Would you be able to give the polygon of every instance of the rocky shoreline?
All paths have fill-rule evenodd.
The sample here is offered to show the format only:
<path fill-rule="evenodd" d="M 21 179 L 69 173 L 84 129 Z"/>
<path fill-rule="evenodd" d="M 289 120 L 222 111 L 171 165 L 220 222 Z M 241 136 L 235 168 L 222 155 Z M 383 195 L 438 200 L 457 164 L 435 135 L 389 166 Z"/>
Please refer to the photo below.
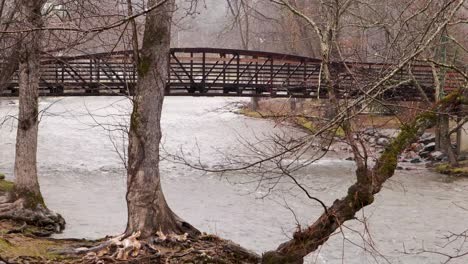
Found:
<path fill-rule="evenodd" d="M 399 156 L 397 170 L 411 170 L 417 165 L 422 166 L 439 173 L 454 176 L 461 176 L 468 177 L 468 154 L 464 154 L 457 157 L 461 167 L 451 167 L 448 163 L 448 155 L 436 149 L 435 136 L 434 132 L 425 132 L 418 142 L 413 144 L 408 148 Z M 303 113 L 296 113 L 292 114 L 287 111 L 279 112 L 271 109 L 278 108 L 275 102 L 269 102 L 265 110 L 259 110 L 255 111 L 251 110 L 247 104 L 236 113 L 253 118 L 270 119 L 276 122 L 280 121 L 300 128 L 309 133 L 313 133 L 315 129 L 314 122 Z M 358 131 L 356 138 L 363 142 L 370 158 L 374 157 L 383 151 L 386 146 L 397 136 L 400 131 L 398 128 L 390 128 L 378 125 L 373 127 L 366 127 Z M 339 140 L 344 136 L 342 131 L 337 131 L 336 136 L 338 140 L 327 149 L 322 150 L 333 153 L 336 158 L 348 160 L 355 160 L 350 154 L 352 152 L 350 147 Z"/>

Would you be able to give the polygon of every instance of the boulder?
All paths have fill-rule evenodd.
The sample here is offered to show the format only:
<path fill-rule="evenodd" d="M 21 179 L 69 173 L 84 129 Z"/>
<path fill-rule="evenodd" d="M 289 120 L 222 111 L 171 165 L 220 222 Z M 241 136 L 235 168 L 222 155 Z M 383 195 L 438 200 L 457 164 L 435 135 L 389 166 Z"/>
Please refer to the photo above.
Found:
<path fill-rule="evenodd" d="M 433 137 L 433 134 L 428 132 L 425 132 L 421 137 L 421 139 L 426 139 L 430 137 Z"/>
<path fill-rule="evenodd" d="M 446 154 L 440 151 L 435 151 L 431 153 L 430 152 L 430 156 L 432 160 L 440 161 L 444 159 L 446 156 Z"/>
<path fill-rule="evenodd" d="M 421 158 L 417 157 L 417 158 L 412 159 L 410 162 L 414 164 L 421 163 L 422 162 Z"/>
<path fill-rule="evenodd" d="M 434 151 L 436 146 L 435 142 L 432 142 L 424 146 L 423 150 L 421 151 L 430 152 Z"/>
<path fill-rule="evenodd" d="M 386 138 L 382 137 L 378 139 L 376 143 L 377 143 L 377 145 L 383 146 L 387 146 L 389 144 L 389 140 Z"/>
<path fill-rule="evenodd" d="M 418 143 L 413 143 L 410 147 L 409 149 L 414 150 L 412 151 L 418 152 L 422 150 L 423 150 L 424 146 L 424 144 Z"/>
<path fill-rule="evenodd" d="M 418 157 L 417 153 L 413 151 L 409 151 L 403 154 L 405 160 L 406 159 L 413 159 L 417 157 Z"/>
<path fill-rule="evenodd" d="M 382 129 L 377 133 L 381 136 L 379 137 L 391 138 L 395 138 L 398 134 L 401 131 L 397 129 Z"/>
<path fill-rule="evenodd" d="M 420 153 L 419 151 L 419 156 L 422 158 L 428 158 L 430 154 L 430 151 L 421 151 Z"/>
<path fill-rule="evenodd" d="M 375 128 L 368 128 L 366 129 L 365 129 L 363 133 L 370 136 L 374 136 L 377 131 Z"/>
<path fill-rule="evenodd" d="M 463 161 L 468 160 L 468 154 L 460 154 L 458 157 L 458 161 Z"/>
<path fill-rule="evenodd" d="M 435 136 L 429 136 L 431 137 L 421 138 L 418 142 L 425 145 L 432 143 L 436 144 L 435 143 Z"/>

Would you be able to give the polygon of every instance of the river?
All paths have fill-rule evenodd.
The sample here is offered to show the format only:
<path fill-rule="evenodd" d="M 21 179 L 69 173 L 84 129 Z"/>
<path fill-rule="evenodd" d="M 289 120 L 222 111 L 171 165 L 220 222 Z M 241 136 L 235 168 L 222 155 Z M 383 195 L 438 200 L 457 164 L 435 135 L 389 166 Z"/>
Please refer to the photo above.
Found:
<path fill-rule="evenodd" d="M 119 97 L 78 97 L 74 98 L 42 98 L 40 102 L 41 117 L 38 152 L 38 165 L 41 188 L 48 206 L 63 215 L 67 222 L 66 230 L 56 238 L 98 238 L 123 232 L 126 224 L 125 186 L 126 182 L 124 165 L 119 155 L 125 148 L 119 125 L 127 123 L 131 105 L 126 99 Z M 357 263 L 440 263 L 443 257 L 430 254 L 405 254 L 404 251 L 417 251 L 423 248 L 448 252 L 457 245 L 451 245 L 443 250 L 438 248 L 446 242 L 442 237 L 450 232 L 461 232 L 467 229 L 468 209 L 468 180 L 447 181 L 444 176 L 432 173 L 420 166 L 410 171 L 401 171 L 388 183 L 373 205 L 366 208 L 359 218 L 365 217 L 373 244 L 364 243 L 358 234 L 365 234 L 363 225 L 356 220 L 346 224 L 342 234 L 335 234 L 319 252 L 309 257 L 308 263 L 344 263 Z M 236 184 L 249 181 L 250 176 L 240 172 L 232 173 L 227 177 L 195 170 L 164 159 L 161 166 L 163 186 L 168 202 L 177 214 L 203 231 L 221 236 L 259 253 L 276 247 L 290 236 L 297 226 L 296 219 L 305 227 L 322 212 L 320 206 L 310 200 L 287 180 L 282 180 L 268 197 L 264 188 L 257 188 L 257 182 Z M 168 97 L 165 102 L 162 121 L 164 149 L 169 153 L 183 152 L 187 158 L 195 160 L 200 156 L 202 165 L 211 166 L 223 163 L 223 153 L 242 153 L 244 141 L 262 140 L 275 133 L 286 133 L 291 136 L 300 136 L 302 132 L 292 127 L 277 125 L 269 121 L 249 118 L 227 111 L 225 106 L 238 100 L 223 98 Z M 354 162 L 329 158 L 309 166 L 299 180 L 310 188 L 311 193 L 329 203 L 343 196 L 353 179 Z M 0 172 L 5 173 L 8 179 L 13 179 L 13 170 L 16 122 L 14 118 L 4 119 L 17 114 L 18 100 L 2 98 L 0 102 L 0 120 L 4 120 L 0 130 Z M 465 258 L 452 263 L 467 263 Z M 368 253 L 374 249 L 382 255 Z"/>

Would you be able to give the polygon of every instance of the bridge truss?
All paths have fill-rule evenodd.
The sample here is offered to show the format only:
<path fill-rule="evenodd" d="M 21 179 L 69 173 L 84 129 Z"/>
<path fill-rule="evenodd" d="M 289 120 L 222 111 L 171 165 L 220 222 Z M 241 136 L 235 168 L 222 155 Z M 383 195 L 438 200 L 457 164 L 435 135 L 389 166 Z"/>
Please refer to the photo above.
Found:
<path fill-rule="evenodd" d="M 327 87 L 321 75 L 321 60 L 307 57 L 265 52 L 225 49 L 201 48 L 175 48 L 170 51 L 169 76 L 166 91 L 166 96 L 218 96 L 326 98 L 331 87 Z M 132 51 L 117 52 L 43 59 L 41 69 L 40 96 L 67 96 L 132 95 L 137 81 L 137 73 L 133 63 Z M 354 97 L 363 93 L 377 79 L 392 70 L 393 65 L 388 64 L 347 62 L 345 63 L 333 63 L 331 71 L 335 80 L 339 80 L 334 88 L 340 97 Z M 434 98 L 432 68 L 428 65 L 411 65 L 411 73 L 429 98 Z M 420 91 L 414 83 L 386 91 L 383 97 L 387 99 L 400 100 L 420 100 L 422 96 Z M 455 72 L 448 72 L 444 88 L 449 91 L 461 87 L 464 80 L 462 75 Z M 3 90 L 0 96 L 18 96 L 18 79 L 16 73 L 7 88 Z M 411 75 L 408 66 L 397 74 L 387 85 L 410 79 Z"/>

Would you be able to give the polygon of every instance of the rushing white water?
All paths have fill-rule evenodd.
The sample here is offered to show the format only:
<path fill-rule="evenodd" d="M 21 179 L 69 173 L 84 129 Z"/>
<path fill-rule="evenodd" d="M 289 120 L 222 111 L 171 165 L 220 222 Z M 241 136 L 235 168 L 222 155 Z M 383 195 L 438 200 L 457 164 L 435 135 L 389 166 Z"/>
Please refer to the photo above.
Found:
<path fill-rule="evenodd" d="M 124 166 L 115 149 L 124 150 L 124 140 L 119 139 L 116 125 L 126 123 L 131 106 L 126 99 L 114 97 L 90 97 L 86 98 L 49 98 L 41 100 L 40 107 L 45 111 L 40 124 L 38 163 L 42 191 L 49 207 L 63 215 L 67 222 L 66 231 L 56 237 L 95 238 L 118 234 L 124 230 L 126 222 L 125 187 L 126 182 Z M 163 187 L 172 208 L 182 217 L 203 231 L 220 235 L 259 253 L 276 247 L 290 236 L 297 226 L 294 214 L 303 226 L 311 223 L 321 212 L 321 208 L 296 189 L 286 180 L 281 181 L 271 195 L 263 197 L 267 190 L 256 188 L 258 184 L 233 184 L 224 177 L 191 169 L 179 164 L 162 161 Z M 443 250 L 439 248 L 446 242 L 442 237 L 450 232 L 463 232 L 467 227 L 468 207 L 468 180 L 464 179 L 448 182 L 442 176 L 429 172 L 420 166 L 411 171 L 400 171 L 376 198 L 376 202 L 360 213 L 359 218 L 366 217 L 374 248 L 392 263 L 440 263 L 443 257 L 429 254 L 405 254 L 403 250 L 415 252 L 423 248 L 449 252 L 457 245 L 451 245 Z M 162 124 L 164 136 L 164 147 L 171 153 L 182 149 L 188 158 L 202 157 L 203 164 L 212 165 L 223 162 L 221 153 L 241 153 L 243 149 L 240 141 L 264 138 L 273 133 L 283 131 L 293 136 L 302 133 L 290 127 L 277 126 L 269 121 L 252 119 L 228 112 L 214 111 L 234 100 L 221 98 L 188 98 L 167 98 L 165 103 Z M 304 170 L 299 180 L 309 187 L 311 193 L 330 204 L 336 199 L 342 197 L 353 180 L 353 162 L 329 159 L 317 163 Z M 356 231 L 363 235 L 363 225 L 353 220 L 343 230 L 347 240 L 340 234 L 333 236 L 320 251 L 309 258 L 309 263 L 341 263 L 344 255 L 344 263 L 387 263 L 383 257 L 377 256 L 375 260 L 367 251 L 375 250 L 364 243 Z M 13 179 L 13 170 L 16 120 L 10 117 L 0 128 L 0 172 L 5 173 L 8 179 Z M 17 100 L 0 99 L 0 120 L 17 113 Z M 249 181 L 248 176 L 241 172 L 236 172 L 231 176 L 236 181 Z M 467 263 L 467 259 L 459 259 L 452 263 Z M 114 145 L 108 134 L 114 135 Z"/>

